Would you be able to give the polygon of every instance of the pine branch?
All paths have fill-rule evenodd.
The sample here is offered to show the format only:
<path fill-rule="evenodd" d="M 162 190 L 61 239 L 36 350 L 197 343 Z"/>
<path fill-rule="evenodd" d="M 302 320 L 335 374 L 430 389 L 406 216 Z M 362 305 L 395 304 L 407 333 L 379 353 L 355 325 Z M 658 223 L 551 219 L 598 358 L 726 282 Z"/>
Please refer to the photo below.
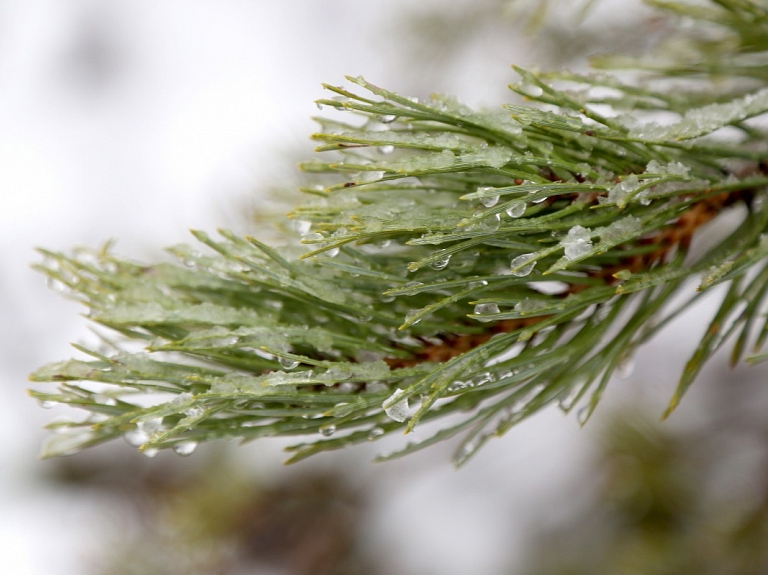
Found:
<path fill-rule="evenodd" d="M 721 0 L 704 5 L 652 1 L 658 8 L 695 18 L 684 62 L 670 56 L 631 64 L 641 75 L 631 84 L 605 74 L 541 73 L 515 68 L 522 80 L 511 89 L 534 105 L 511 104 L 498 111 L 475 111 L 448 96 L 434 95 L 426 102 L 404 97 L 354 77 L 346 87 L 324 86 L 331 95 L 317 103 L 347 119 L 318 118 L 319 159 L 301 166 L 316 177 L 317 186 L 305 190 L 314 200 L 289 214 L 303 238 L 278 248 L 222 230 L 217 238 L 194 231 L 205 252 L 181 245 L 168 250 L 178 263 L 137 264 L 112 255 L 110 247 L 67 254 L 46 251 L 38 268 L 89 308 L 89 319 L 119 334 L 101 350 L 78 347 L 88 358 L 48 365 L 31 375 L 32 381 L 61 383 L 57 392 L 31 391 L 43 404 L 64 403 L 90 412 L 88 420 L 57 423 L 43 455 L 61 455 L 122 436 L 149 456 L 166 447 L 188 455 L 200 441 L 300 435 L 290 461 L 438 421 L 444 425 L 433 436 L 380 459 L 398 457 L 463 433 L 454 461 L 462 465 L 486 441 L 554 402 L 586 423 L 596 407 L 612 374 L 628 362 L 635 350 L 713 285 L 729 286 L 716 315 L 686 367 L 666 415 L 673 410 L 707 360 L 734 335 L 733 362 L 764 345 L 768 275 L 766 133 L 756 119 L 768 112 L 766 69 L 768 13 L 758 2 Z M 703 226 L 731 208 L 745 212 L 742 224 L 703 252 L 689 249 Z M 661 126 L 655 118 L 672 114 L 678 119 Z M 673 295 L 687 298 L 671 309 Z M 684 91 L 675 83 L 687 77 Z"/>

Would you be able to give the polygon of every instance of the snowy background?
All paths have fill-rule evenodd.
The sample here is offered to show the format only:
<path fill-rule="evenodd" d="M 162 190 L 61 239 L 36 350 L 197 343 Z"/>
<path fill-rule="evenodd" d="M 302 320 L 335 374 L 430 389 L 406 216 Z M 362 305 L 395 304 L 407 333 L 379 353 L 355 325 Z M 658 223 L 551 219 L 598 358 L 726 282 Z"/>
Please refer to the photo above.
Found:
<path fill-rule="evenodd" d="M 0 4 L 0 319 L 3 326 L 0 349 L 0 437 L 6 439 L 0 452 L 0 573 L 19 575 L 84 574 L 110 533 L 115 537 L 117 510 L 99 492 L 65 487 L 49 479 L 52 463 L 36 459 L 44 424 L 61 412 L 40 410 L 25 394 L 27 374 L 39 365 L 71 356 L 70 342 L 92 338 L 78 306 L 47 290 L 43 277 L 28 267 L 37 258 L 32 246 L 60 249 L 117 239 L 117 252 L 140 259 L 159 257 L 160 247 L 189 240 L 188 228 L 253 230 L 249 219 L 267 188 L 291 187 L 295 161 L 310 155 L 314 100 L 323 96 L 320 82 L 341 83 L 345 74 L 362 74 L 372 82 L 409 95 L 426 96 L 430 91 L 453 93 L 471 105 L 497 105 L 509 97 L 505 86 L 516 79 L 508 64 L 543 60 L 508 18 L 487 17 L 500 6 L 493 2 L 452 3 L 443 23 L 422 17 L 440 2 L 327 0 L 285 0 L 280 2 L 176 0 L 153 2 L 141 0 L 3 0 Z M 362 538 L 395 574 L 494 574 L 521 553 L 531 521 L 554 521 L 577 506 L 590 483 L 591 431 L 613 407 L 627 401 L 648 405 L 654 414 L 661 413 L 692 344 L 709 319 L 706 305 L 698 308 L 638 355 L 637 368 L 631 378 L 613 383 L 605 403 L 586 430 L 553 408 L 486 447 L 468 467 L 456 473 L 449 464 L 449 445 L 389 465 L 369 466 L 373 451 L 364 447 L 285 469 L 277 441 L 234 449 L 234 460 L 267 483 L 308 469 L 345 467 L 356 483 L 367 488 L 371 503 Z M 707 379 L 701 380 L 670 425 L 683 425 L 708 405 Z M 621 2 L 606 2 L 603 11 L 588 22 L 630 24 L 644 14 Z M 99 448 L 104 457 L 139 458 L 123 444 Z M 716 365 L 709 370 L 710 379 L 736 378 Z M 163 454 L 153 461 L 136 461 L 137 466 L 160 465 Z"/>

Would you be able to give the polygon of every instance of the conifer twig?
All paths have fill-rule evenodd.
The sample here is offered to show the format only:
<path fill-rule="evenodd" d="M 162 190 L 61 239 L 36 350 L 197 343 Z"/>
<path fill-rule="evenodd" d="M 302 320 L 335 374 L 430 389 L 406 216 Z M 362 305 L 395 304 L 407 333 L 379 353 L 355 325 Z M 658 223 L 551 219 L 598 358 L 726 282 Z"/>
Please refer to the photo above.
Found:
<path fill-rule="evenodd" d="M 31 376 L 35 382 L 60 382 L 58 392 L 31 391 L 43 404 L 62 403 L 87 410 L 88 419 L 55 424 L 44 455 L 65 454 L 121 436 L 150 455 L 165 447 L 187 455 L 203 440 L 301 435 L 305 439 L 293 447 L 291 461 L 441 420 L 447 425 L 426 439 L 380 459 L 398 457 L 463 432 L 454 460 L 461 465 L 488 439 L 553 403 L 585 422 L 595 409 L 612 374 L 626 365 L 635 350 L 713 285 L 728 286 L 715 318 L 686 366 L 667 413 L 675 407 L 706 360 L 734 334 L 734 361 L 764 344 L 768 274 L 766 132 L 755 119 L 768 113 L 768 15 L 758 2 L 721 0 L 704 5 L 652 1 L 659 9 L 693 18 L 707 28 L 706 42 L 692 26 L 688 43 L 702 58 L 687 63 L 668 56 L 632 64 L 641 76 L 631 85 L 606 74 L 541 73 L 516 68 L 522 81 L 510 87 L 532 105 L 511 104 L 498 111 L 474 111 L 451 97 L 436 95 L 425 101 L 404 97 L 355 77 L 345 86 L 325 86 L 330 95 L 317 103 L 338 115 L 319 118 L 318 159 L 302 165 L 318 184 L 304 190 L 313 200 L 289 214 L 303 239 L 278 248 L 222 230 L 216 238 L 194 231 L 205 252 L 179 245 L 168 250 L 180 263 L 137 264 L 115 257 L 110 249 L 44 253 L 39 269 L 88 306 L 90 319 L 119 334 L 121 341 L 102 350 L 78 348 L 89 357 L 45 366 Z M 689 249 L 703 228 L 727 209 L 743 212 L 741 225 L 701 252 Z M 670 307 L 673 294 L 688 298 L 677 308 Z M 670 124 L 655 123 L 660 114 L 676 116 Z M 623 61 L 604 59 L 598 65 L 626 65 Z M 675 86 L 680 77 L 688 80 L 684 91 Z"/>

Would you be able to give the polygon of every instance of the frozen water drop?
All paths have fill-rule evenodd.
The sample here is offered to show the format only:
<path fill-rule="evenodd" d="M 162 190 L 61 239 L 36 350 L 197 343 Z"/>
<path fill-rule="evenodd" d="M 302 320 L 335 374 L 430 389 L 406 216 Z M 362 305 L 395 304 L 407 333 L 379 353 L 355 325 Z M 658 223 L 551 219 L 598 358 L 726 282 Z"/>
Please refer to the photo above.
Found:
<path fill-rule="evenodd" d="M 127 443 L 133 447 L 139 447 L 145 443 L 149 440 L 148 434 L 138 429 L 134 429 L 125 433 L 124 438 Z"/>
<path fill-rule="evenodd" d="M 489 208 L 495 206 L 499 199 L 499 195 L 493 195 L 489 196 L 485 196 L 478 199 L 484 206 Z M 491 187 L 477 187 L 477 192 L 485 193 L 495 191 L 495 188 Z"/>
<path fill-rule="evenodd" d="M 368 441 L 373 441 L 380 437 L 385 433 L 383 429 L 379 427 L 373 427 L 375 428 L 371 429 L 367 436 Z"/>
<path fill-rule="evenodd" d="M 472 387 L 480 386 L 493 381 L 493 376 L 489 372 L 485 372 L 477 375 L 472 378 Z"/>
<path fill-rule="evenodd" d="M 543 95 L 543 89 L 539 86 L 528 81 L 523 81 L 518 87 L 527 95 L 533 97 L 537 97 Z"/>
<path fill-rule="evenodd" d="M 393 122 L 397 119 L 397 116 L 393 114 L 385 114 L 378 117 L 379 122 L 386 124 L 389 124 Z"/>
<path fill-rule="evenodd" d="M 149 458 L 154 458 L 157 454 L 159 449 L 155 448 L 147 448 L 142 451 L 143 455 Z"/>
<path fill-rule="evenodd" d="M 513 309 L 522 315 L 534 313 L 539 311 L 547 307 L 547 303 L 541 300 L 526 298 L 516 303 Z"/>
<path fill-rule="evenodd" d="M 181 456 L 186 456 L 190 455 L 194 452 L 198 445 L 198 441 L 185 441 L 175 444 L 173 447 L 174 452 Z"/>
<path fill-rule="evenodd" d="M 409 415 L 409 406 L 407 398 L 400 400 L 397 399 L 405 393 L 402 389 L 398 388 L 395 391 L 382 405 L 387 416 L 393 420 L 399 422 L 405 421 Z"/>
<path fill-rule="evenodd" d="M 560 242 L 564 249 L 565 258 L 570 261 L 582 257 L 591 251 L 592 247 L 591 238 L 592 234 L 590 230 L 579 225 L 571 228 L 566 236 Z"/>
<path fill-rule="evenodd" d="M 284 370 L 291 370 L 295 368 L 299 365 L 299 361 L 291 358 L 285 357 L 280 357 L 278 361 Z"/>
<path fill-rule="evenodd" d="M 482 230 L 491 232 L 495 231 L 499 228 L 500 224 L 500 215 L 497 213 L 489 217 L 487 217 L 480 221 L 479 225 Z"/>
<path fill-rule="evenodd" d="M 521 200 L 515 200 L 506 208 L 506 212 L 509 217 L 514 218 L 518 218 L 522 216 L 525 212 L 526 208 L 526 204 Z"/>
<path fill-rule="evenodd" d="M 311 222 L 304 220 L 296 220 L 294 223 L 295 230 L 302 236 L 306 235 L 309 231 L 311 226 Z"/>
<path fill-rule="evenodd" d="M 498 305 L 494 303 L 485 303 L 481 304 L 477 304 L 474 309 L 474 315 L 487 315 L 496 314 L 500 312 Z M 490 318 L 478 318 L 479 322 L 480 321 L 488 322 L 493 320 Z"/>
<path fill-rule="evenodd" d="M 577 413 L 577 419 L 580 425 L 584 425 L 590 417 L 591 413 L 591 409 L 588 405 L 580 408 Z"/>
<path fill-rule="evenodd" d="M 326 239 L 322 234 L 315 232 L 316 233 L 311 233 L 304 236 L 302 237 L 303 241 L 315 243 L 315 242 L 320 241 Z"/>
<path fill-rule="evenodd" d="M 581 240 L 572 243 L 565 246 L 564 253 L 566 259 L 570 260 L 574 260 L 578 258 L 582 257 L 586 255 L 591 251 L 592 247 L 591 243 Z"/>
<path fill-rule="evenodd" d="M 615 371 L 618 377 L 622 379 L 626 379 L 630 377 L 634 370 L 635 364 L 634 359 L 632 355 L 626 355 L 619 361 L 616 367 Z"/>
<path fill-rule="evenodd" d="M 185 415 L 190 418 L 197 418 L 203 415 L 204 411 L 205 410 L 201 407 L 193 407 L 185 411 Z"/>
<path fill-rule="evenodd" d="M 102 395 L 95 395 L 94 400 L 104 405 L 113 406 L 117 404 L 117 402 L 114 398 Z"/>
<path fill-rule="evenodd" d="M 366 171 L 362 173 L 359 179 L 360 182 L 368 183 L 373 182 L 380 180 L 384 177 L 385 172 L 378 170 L 373 170 L 371 171 Z"/>
<path fill-rule="evenodd" d="M 534 253 L 528 253 L 515 257 L 511 262 L 511 274 L 518 277 L 525 277 L 531 273 L 536 264 Z"/>
<path fill-rule="evenodd" d="M 38 402 L 39 406 L 45 409 L 50 409 L 54 407 L 60 403 L 55 401 L 49 400 L 45 400 L 39 399 Z"/>
<path fill-rule="evenodd" d="M 335 257 L 339 254 L 339 250 L 340 251 L 338 247 L 334 247 L 329 249 L 324 252 L 326 256 L 331 258 Z"/>
<path fill-rule="evenodd" d="M 322 111 L 324 109 L 324 105 L 322 103 L 318 102 L 316 102 L 317 109 Z"/>
<path fill-rule="evenodd" d="M 338 387 L 339 393 L 349 394 L 356 393 L 358 389 L 358 384 L 353 382 L 342 382 Z"/>
<path fill-rule="evenodd" d="M 366 393 L 376 393 L 389 390 L 388 389 L 387 385 L 381 382 L 377 381 L 371 381 L 365 384 L 365 389 Z"/>
<path fill-rule="evenodd" d="M 447 254 L 440 257 L 440 259 L 433 261 L 429 266 L 436 270 L 441 270 L 445 268 L 449 263 L 451 258 L 451 254 Z"/>
<path fill-rule="evenodd" d="M 480 444 L 478 441 L 469 441 L 462 444 L 459 448 L 455 454 L 452 459 L 455 465 L 460 465 L 467 461 L 477 450 Z"/>
<path fill-rule="evenodd" d="M 65 284 L 59 280 L 49 277 L 46 280 L 46 284 L 48 288 L 56 292 L 63 292 L 66 288 Z"/>
<path fill-rule="evenodd" d="M 419 318 L 413 321 L 412 321 L 415 316 L 420 313 L 421 310 L 412 310 L 407 313 L 405 318 L 405 322 L 411 325 L 414 325 L 420 322 L 422 318 Z"/>
<path fill-rule="evenodd" d="M 394 152 L 395 148 L 393 145 L 384 145 L 379 147 L 378 148 L 378 152 L 382 154 L 386 155 L 390 154 Z"/>
<path fill-rule="evenodd" d="M 481 203 L 486 207 L 490 208 L 497 204 L 499 199 L 499 196 L 487 196 L 480 199 Z"/>
<path fill-rule="evenodd" d="M 325 437 L 329 437 L 333 435 L 336 431 L 336 426 L 331 424 L 332 425 L 329 425 L 321 426 L 319 430 L 321 435 Z"/>

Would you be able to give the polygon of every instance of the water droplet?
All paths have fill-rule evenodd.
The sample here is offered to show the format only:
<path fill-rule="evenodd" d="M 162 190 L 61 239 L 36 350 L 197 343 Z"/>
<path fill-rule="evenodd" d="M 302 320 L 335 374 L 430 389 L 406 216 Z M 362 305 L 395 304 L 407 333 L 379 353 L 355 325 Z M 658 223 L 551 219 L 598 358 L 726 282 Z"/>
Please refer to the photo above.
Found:
<path fill-rule="evenodd" d="M 311 222 L 304 220 L 295 220 L 294 225 L 295 230 L 302 236 L 306 235 L 309 231 L 311 227 Z"/>
<path fill-rule="evenodd" d="M 490 208 L 497 204 L 499 197 L 498 195 L 492 195 L 490 196 L 486 196 L 479 198 L 479 201 L 486 207 Z M 478 187 L 477 192 L 485 193 L 495 191 L 495 188 L 491 187 Z"/>
<path fill-rule="evenodd" d="M 365 384 L 365 389 L 366 393 L 376 393 L 388 390 L 388 386 L 382 382 L 376 381 L 371 381 Z"/>
<path fill-rule="evenodd" d="M 527 95 L 533 97 L 537 97 L 543 95 L 543 89 L 539 86 L 528 81 L 523 81 L 518 87 Z"/>
<path fill-rule="evenodd" d="M 581 385 L 574 385 L 567 393 L 565 396 L 561 397 L 558 401 L 558 405 L 560 409 L 567 413 L 571 410 L 575 403 L 581 389 Z"/>
<path fill-rule="evenodd" d="M 302 240 L 308 242 L 314 243 L 326 239 L 325 236 L 319 233 L 315 232 L 316 233 L 311 233 L 304 236 L 303 236 Z"/>
<path fill-rule="evenodd" d="M 46 280 L 46 284 L 48 288 L 56 292 L 63 292 L 66 288 L 65 284 L 59 280 L 49 277 Z"/>
<path fill-rule="evenodd" d="M 391 240 L 387 239 L 379 242 L 375 244 L 378 248 L 383 249 L 387 248 L 391 244 Z"/>
<path fill-rule="evenodd" d="M 496 213 L 489 217 L 487 217 L 480 221 L 479 225 L 482 230 L 491 232 L 495 231 L 499 228 L 500 224 L 500 214 Z"/>
<path fill-rule="evenodd" d="M 493 303 L 485 303 L 481 304 L 477 304 L 474 309 L 474 315 L 486 315 L 495 314 L 499 313 L 499 308 L 497 304 Z M 480 321 L 486 322 L 493 321 L 492 318 L 476 318 Z"/>
<path fill-rule="evenodd" d="M 149 458 L 154 458 L 157 454 L 159 449 L 155 448 L 147 448 L 142 451 L 143 455 Z"/>
<path fill-rule="evenodd" d="M 434 261 L 430 265 L 430 267 L 436 270 L 441 270 L 445 268 L 448 264 L 451 258 L 451 254 L 446 254 L 439 259 Z"/>
<path fill-rule="evenodd" d="M 104 405 L 113 406 L 117 404 L 117 402 L 114 398 L 98 394 L 93 396 L 93 400 Z"/>
<path fill-rule="evenodd" d="M 373 441 L 380 437 L 385 433 L 383 429 L 379 427 L 374 427 L 374 428 L 370 430 L 367 437 L 368 441 Z"/>
<path fill-rule="evenodd" d="M 38 399 L 38 402 L 39 406 L 45 409 L 50 409 L 54 407 L 60 403 L 55 401 L 50 400 L 46 400 Z"/>
<path fill-rule="evenodd" d="M 324 108 L 323 104 L 319 102 L 316 102 L 317 109 L 322 111 Z"/>
<path fill-rule="evenodd" d="M 386 155 L 390 154 L 394 152 L 395 148 L 393 145 L 384 145 L 379 147 L 378 148 L 378 152 L 382 154 Z"/>
<path fill-rule="evenodd" d="M 472 380 L 472 385 L 473 387 L 482 385 L 493 381 L 493 376 L 489 372 L 485 372 L 477 375 Z"/>
<path fill-rule="evenodd" d="M 325 251 L 324 254 L 328 257 L 332 258 L 338 256 L 339 252 L 340 251 L 338 247 L 334 247 Z"/>
<path fill-rule="evenodd" d="M 173 447 L 174 452 L 181 456 L 186 456 L 190 455 L 194 452 L 198 445 L 198 441 L 185 441 L 175 444 Z"/>
<path fill-rule="evenodd" d="M 407 398 L 397 401 L 396 400 L 405 393 L 402 389 L 398 388 L 395 391 L 382 405 L 387 416 L 393 420 L 399 422 L 404 422 L 410 414 L 409 406 Z M 385 406 L 388 404 L 392 404 L 387 407 Z"/>
<path fill-rule="evenodd" d="M 358 384 L 353 382 L 342 382 L 338 387 L 339 393 L 348 394 L 352 394 L 358 392 Z M 338 404 L 341 405 L 343 404 Z"/>
<path fill-rule="evenodd" d="M 129 431 L 124 434 L 124 438 L 127 443 L 133 447 L 139 447 L 145 443 L 149 440 L 148 434 L 138 429 L 134 429 Z"/>
<path fill-rule="evenodd" d="M 321 435 L 325 437 L 329 437 L 333 435 L 336 431 L 336 426 L 331 424 L 332 425 L 329 425 L 321 426 L 319 430 Z"/>
<path fill-rule="evenodd" d="M 475 453 L 479 447 L 480 443 L 477 441 L 469 441 L 462 444 L 459 448 L 455 454 L 452 459 L 455 465 L 460 465 L 467 461 L 467 459 Z"/>
<path fill-rule="evenodd" d="M 381 180 L 384 176 L 386 172 L 379 170 L 370 170 L 362 172 L 358 180 L 361 182 L 366 183 L 375 182 Z"/>
<path fill-rule="evenodd" d="M 229 337 L 216 338 L 209 341 L 208 345 L 215 347 L 229 347 L 234 345 L 239 342 L 239 338 L 236 336 L 227 336 Z"/>
<path fill-rule="evenodd" d="M 471 383 L 460 380 L 454 380 L 449 386 L 448 391 L 459 391 L 469 387 L 471 387 Z"/>
<path fill-rule="evenodd" d="M 416 315 L 420 313 L 421 310 L 410 310 L 406 315 L 405 319 L 405 323 L 407 323 L 411 325 L 414 325 L 420 322 L 422 318 L 417 319 L 413 322 L 412 320 Z"/>
<path fill-rule="evenodd" d="M 515 311 L 522 315 L 534 313 L 548 307 L 545 301 L 534 299 L 526 298 L 522 300 L 517 302 L 513 309 Z"/>
<path fill-rule="evenodd" d="M 531 343 L 532 346 L 537 346 L 544 342 L 552 331 L 555 329 L 554 326 L 550 326 L 550 327 L 542 329 L 536 332 L 535 336 L 532 338 Z"/>
<path fill-rule="evenodd" d="M 393 114 L 387 114 L 379 116 L 378 121 L 385 124 L 389 124 L 393 122 L 397 119 L 397 116 Z"/>
<path fill-rule="evenodd" d="M 522 217 L 526 210 L 526 203 L 521 200 L 514 200 L 506 209 L 507 215 L 511 218 L 517 218 Z"/>
<path fill-rule="evenodd" d="M 280 357 L 278 361 L 284 370 L 291 370 L 297 367 L 301 363 L 297 360 L 286 357 Z"/>
<path fill-rule="evenodd" d="M 632 374 L 634 370 L 635 365 L 634 358 L 631 354 L 627 354 L 621 358 L 616 367 L 615 372 L 619 378 L 624 379 L 629 378 Z"/>
<path fill-rule="evenodd" d="M 529 275 L 535 266 L 536 264 L 534 253 L 528 253 L 515 257 L 511 262 L 511 274 L 518 277 L 523 277 Z"/>

